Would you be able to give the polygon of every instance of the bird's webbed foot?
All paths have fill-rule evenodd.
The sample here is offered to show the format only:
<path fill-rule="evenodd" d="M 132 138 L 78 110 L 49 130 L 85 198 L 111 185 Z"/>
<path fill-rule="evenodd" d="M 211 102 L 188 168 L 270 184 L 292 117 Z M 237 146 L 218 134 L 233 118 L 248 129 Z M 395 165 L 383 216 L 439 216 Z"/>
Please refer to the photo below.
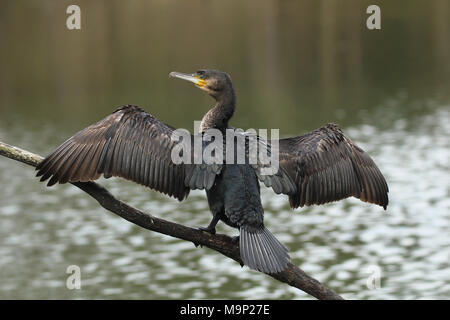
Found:
<path fill-rule="evenodd" d="M 201 227 L 197 228 L 201 231 L 204 231 L 214 235 L 215 233 L 216 235 L 216 226 L 219 220 L 219 219 L 218 215 L 214 215 L 211 221 L 207 227 Z"/>
<path fill-rule="evenodd" d="M 206 232 L 214 235 L 215 233 L 216 235 L 216 228 L 214 227 L 210 227 L 209 225 L 206 227 L 198 227 L 198 230 Z"/>

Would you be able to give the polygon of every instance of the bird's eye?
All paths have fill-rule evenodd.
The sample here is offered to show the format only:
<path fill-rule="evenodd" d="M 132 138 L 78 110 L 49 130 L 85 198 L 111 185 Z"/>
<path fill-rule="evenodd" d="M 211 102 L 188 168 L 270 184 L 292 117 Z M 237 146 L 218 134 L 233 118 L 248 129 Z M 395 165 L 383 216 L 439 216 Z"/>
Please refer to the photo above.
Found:
<path fill-rule="evenodd" d="M 204 79 L 205 77 L 206 72 L 203 70 L 199 70 L 195 73 L 200 76 L 200 78 Z"/>

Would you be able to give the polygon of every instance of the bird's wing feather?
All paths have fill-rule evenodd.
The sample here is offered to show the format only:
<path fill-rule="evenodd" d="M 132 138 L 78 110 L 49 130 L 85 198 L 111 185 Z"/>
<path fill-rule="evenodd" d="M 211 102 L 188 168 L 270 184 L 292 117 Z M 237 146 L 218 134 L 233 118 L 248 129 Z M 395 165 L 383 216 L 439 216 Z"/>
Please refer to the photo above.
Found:
<path fill-rule="evenodd" d="M 315 204 L 321 204 L 338 200 L 353 196 L 364 201 L 380 205 L 386 209 L 388 202 L 388 186 L 382 174 L 370 156 L 343 134 L 342 130 L 336 124 L 328 124 L 323 127 L 301 136 L 283 139 L 279 140 L 279 157 L 280 165 L 295 183 L 296 189 L 295 193 L 288 193 L 291 207 L 295 208 Z"/>
<path fill-rule="evenodd" d="M 262 137 L 252 132 L 246 132 L 239 130 L 235 130 L 233 134 L 237 137 L 245 137 L 245 161 L 251 165 L 255 172 L 258 179 L 267 187 L 271 187 L 276 194 L 291 194 L 296 191 L 296 187 L 293 181 L 284 169 L 278 166 L 278 158 L 274 160 L 272 157 L 273 148 L 272 144 Z M 239 149 L 234 151 L 237 155 L 239 153 Z"/>
<path fill-rule="evenodd" d="M 194 165 L 188 168 L 184 163 L 174 164 L 171 158 L 172 149 L 176 143 L 171 138 L 174 129 L 160 121 L 137 106 L 124 106 L 102 120 L 80 131 L 66 141 L 40 163 L 37 168 L 37 176 L 41 176 L 41 182 L 49 179 L 48 186 L 59 183 L 97 180 L 102 173 L 106 178 L 113 176 L 122 177 L 181 200 L 188 196 L 189 189 L 210 187 L 215 177 L 215 172 L 207 167 L 198 168 Z M 201 175 L 202 181 L 192 185 L 186 184 L 185 181 L 192 178 L 197 180 L 197 175 Z"/>

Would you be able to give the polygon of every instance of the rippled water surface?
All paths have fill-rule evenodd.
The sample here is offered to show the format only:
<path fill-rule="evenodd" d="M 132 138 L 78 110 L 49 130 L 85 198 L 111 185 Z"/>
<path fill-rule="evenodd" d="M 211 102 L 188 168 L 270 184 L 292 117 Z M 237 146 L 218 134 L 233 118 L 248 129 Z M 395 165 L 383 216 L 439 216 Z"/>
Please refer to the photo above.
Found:
<path fill-rule="evenodd" d="M 333 1 L 299 1 L 300 5 L 283 1 L 269 1 L 257 12 L 237 1 L 231 1 L 232 5 L 176 2 L 170 4 L 135 2 L 132 7 L 116 1 L 108 9 L 92 2 L 80 2 L 84 12 L 88 13 L 81 32 L 72 34 L 57 24 L 64 20 L 49 18 L 66 8 L 43 0 L 41 6 L 32 1 L 0 6 L 2 49 L 0 53 L 0 140 L 45 155 L 78 130 L 100 119 L 120 104 L 135 103 L 171 125 L 192 129 L 192 120 L 199 119 L 212 101 L 189 84 L 167 79 L 167 74 L 174 70 L 189 72 L 204 66 L 227 70 L 232 75 L 238 96 L 238 107 L 232 124 L 245 128 L 280 128 L 283 136 L 300 134 L 332 121 L 340 123 L 344 132 L 371 155 L 385 176 L 390 188 L 388 211 L 353 198 L 335 203 L 291 211 L 286 196 L 277 196 L 270 190 L 262 188 L 266 225 L 289 249 L 293 262 L 347 299 L 448 299 L 450 294 L 450 100 L 448 95 L 450 84 L 449 6 L 447 2 L 438 0 L 411 5 L 383 2 L 383 29 L 376 34 L 366 30 L 358 19 L 365 9 L 361 2 L 344 1 L 343 8 Z M 310 299 L 306 294 L 238 264 L 211 250 L 142 229 L 101 208 L 94 200 L 73 186 L 61 185 L 49 188 L 38 182 L 31 167 L 0 157 L 0 298 L 75 299 L 79 298 L 158 299 L 184 298 L 191 299 L 223 298 L 244 299 Z M 194 227 L 208 225 L 210 215 L 204 192 L 195 191 L 182 203 L 121 179 L 100 179 L 100 183 L 121 200 L 159 217 Z M 67 269 L 72 264 L 81 268 L 82 290 L 66 289 Z M 379 271 L 380 287 L 368 289 L 368 280 Z M 235 235 L 237 231 L 219 223 L 218 232 Z M 24 15 L 34 28 L 16 23 Z M 181 18 L 194 15 L 200 18 L 188 24 Z M 236 10 L 246 13 L 245 18 L 235 15 Z"/>

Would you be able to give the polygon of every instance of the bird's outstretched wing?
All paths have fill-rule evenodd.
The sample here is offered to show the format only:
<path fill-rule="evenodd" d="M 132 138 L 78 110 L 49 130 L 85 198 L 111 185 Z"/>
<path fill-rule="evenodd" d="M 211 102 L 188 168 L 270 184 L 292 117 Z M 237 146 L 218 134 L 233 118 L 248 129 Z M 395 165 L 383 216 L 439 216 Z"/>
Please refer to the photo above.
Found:
<path fill-rule="evenodd" d="M 80 131 L 66 141 L 42 161 L 37 167 L 37 176 L 41 176 L 41 182 L 49 179 L 48 186 L 60 183 L 97 180 L 102 174 L 107 178 L 114 176 L 122 177 L 181 200 L 187 197 L 191 188 L 210 188 L 216 174 L 210 167 L 202 165 L 192 165 L 188 167 L 184 164 L 174 164 L 171 159 L 171 152 L 176 143 L 171 138 L 174 128 L 162 122 L 138 107 L 129 105 L 119 109 L 102 120 Z"/>
<path fill-rule="evenodd" d="M 367 202 L 379 205 L 386 209 L 388 202 L 388 186 L 382 174 L 370 156 L 343 134 L 342 130 L 336 124 L 328 124 L 323 127 L 303 135 L 279 140 L 279 166 L 290 176 L 296 187 L 296 192 L 289 194 L 290 206 L 294 208 L 315 204 L 322 204 L 343 199 L 352 196 Z"/>

